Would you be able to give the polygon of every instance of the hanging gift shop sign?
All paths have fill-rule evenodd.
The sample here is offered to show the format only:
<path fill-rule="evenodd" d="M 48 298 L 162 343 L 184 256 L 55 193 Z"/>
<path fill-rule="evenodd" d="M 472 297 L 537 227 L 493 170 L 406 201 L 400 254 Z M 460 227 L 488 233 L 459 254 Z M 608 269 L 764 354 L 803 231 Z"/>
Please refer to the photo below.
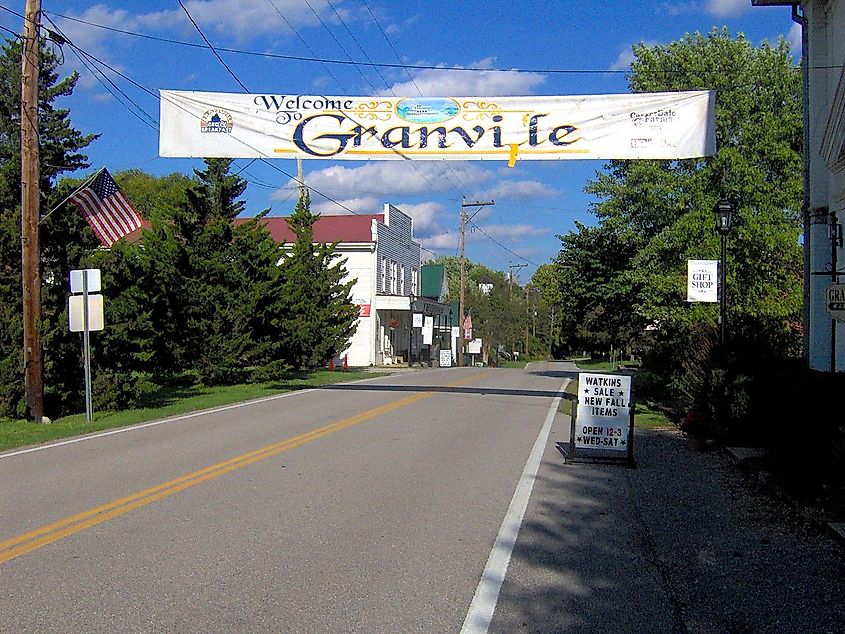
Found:
<path fill-rule="evenodd" d="M 569 96 L 479 97 L 425 97 L 409 98 L 195 92 L 161 90 L 160 156 L 173 157 L 286 158 L 370 160 L 430 159 L 435 160 L 507 160 L 511 165 L 518 160 L 603 159 L 677 159 L 707 156 L 715 153 L 715 91 L 705 91 Z"/>
<path fill-rule="evenodd" d="M 688 260 L 687 293 L 687 302 L 693 302 L 716 303 L 719 301 L 717 284 L 718 276 L 718 260 Z"/>

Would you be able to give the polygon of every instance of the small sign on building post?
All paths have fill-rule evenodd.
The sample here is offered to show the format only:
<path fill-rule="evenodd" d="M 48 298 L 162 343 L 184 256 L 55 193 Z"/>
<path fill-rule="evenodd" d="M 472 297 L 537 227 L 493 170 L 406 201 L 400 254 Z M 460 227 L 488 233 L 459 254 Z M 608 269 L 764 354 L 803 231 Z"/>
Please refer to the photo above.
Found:
<path fill-rule="evenodd" d="M 562 452 L 569 461 L 603 462 L 621 462 L 633 467 L 635 463 L 633 454 L 634 434 L 634 408 L 630 376 L 619 374 L 601 374 L 581 372 L 579 376 L 579 385 L 575 411 L 571 417 L 570 440 L 568 450 Z"/>

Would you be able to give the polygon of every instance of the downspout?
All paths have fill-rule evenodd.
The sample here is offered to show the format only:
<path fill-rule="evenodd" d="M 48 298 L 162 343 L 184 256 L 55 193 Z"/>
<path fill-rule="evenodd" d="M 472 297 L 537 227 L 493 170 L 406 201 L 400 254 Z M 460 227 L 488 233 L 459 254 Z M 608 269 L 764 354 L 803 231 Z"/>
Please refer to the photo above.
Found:
<path fill-rule="evenodd" d="M 810 158 L 809 154 L 810 136 L 809 99 L 809 37 L 806 17 L 803 11 L 799 11 L 799 4 L 792 4 L 792 20 L 801 26 L 802 34 L 802 73 L 803 93 L 802 97 L 803 127 L 802 153 L 803 157 L 803 194 L 802 215 L 804 238 L 803 318 L 804 325 L 803 334 L 803 347 L 805 364 L 810 367 L 810 344 L 811 336 L 810 305 L 811 271 L 810 243 L 811 239 L 810 205 Z"/>

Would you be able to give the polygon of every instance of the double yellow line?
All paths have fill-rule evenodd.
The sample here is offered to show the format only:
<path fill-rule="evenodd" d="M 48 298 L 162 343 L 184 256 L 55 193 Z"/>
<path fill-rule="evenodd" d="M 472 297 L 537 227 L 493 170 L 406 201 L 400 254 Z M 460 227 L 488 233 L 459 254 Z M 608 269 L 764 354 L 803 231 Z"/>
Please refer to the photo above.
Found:
<path fill-rule="evenodd" d="M 421 392 L 285 440 L 264 447 L 184 475 L 174 479 L 68 517 L 0 542 L 0 564 L 66 537 L 167 497 L 194 486 L 316 440 L 432 396 L 435 392 Z M 465 384 L 484 376 L 485 372 L 447 385 L 453 387 Z"/>

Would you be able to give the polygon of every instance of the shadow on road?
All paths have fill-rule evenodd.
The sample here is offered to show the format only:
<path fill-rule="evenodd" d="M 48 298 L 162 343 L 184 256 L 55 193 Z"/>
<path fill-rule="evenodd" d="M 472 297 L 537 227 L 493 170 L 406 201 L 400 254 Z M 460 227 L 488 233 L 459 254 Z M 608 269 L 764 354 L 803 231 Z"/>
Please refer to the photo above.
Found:
<path fill-rule="evenodd" d="M 840 546 L 772 498 L 758 495 L 719 454 L 690 451 L 681 435 L 656 431 L 637 432 L 637 469 L 591 464 L 562 465 L 553 450 L 546 453 L 503 587 L 490 632 L 815 632 L 840 631 L 845 615 L 845 557 Z"/>
<path fill-rule="evenodd" d="M 570 394 L 561 394 L 553 390 L 538 390 L 483 387 L 450 386 L 440 385 L 400 385 L 376 383 L 370 384 L 336 384 L 323 386 L 317 389 L 331 391 L 393 392 L 406 392 L 413 393 L 426 392 L 483 395 L 521 396 L 546 398 L 560 396 L 567 400 L 574 400 L 574 396 Z"/>

